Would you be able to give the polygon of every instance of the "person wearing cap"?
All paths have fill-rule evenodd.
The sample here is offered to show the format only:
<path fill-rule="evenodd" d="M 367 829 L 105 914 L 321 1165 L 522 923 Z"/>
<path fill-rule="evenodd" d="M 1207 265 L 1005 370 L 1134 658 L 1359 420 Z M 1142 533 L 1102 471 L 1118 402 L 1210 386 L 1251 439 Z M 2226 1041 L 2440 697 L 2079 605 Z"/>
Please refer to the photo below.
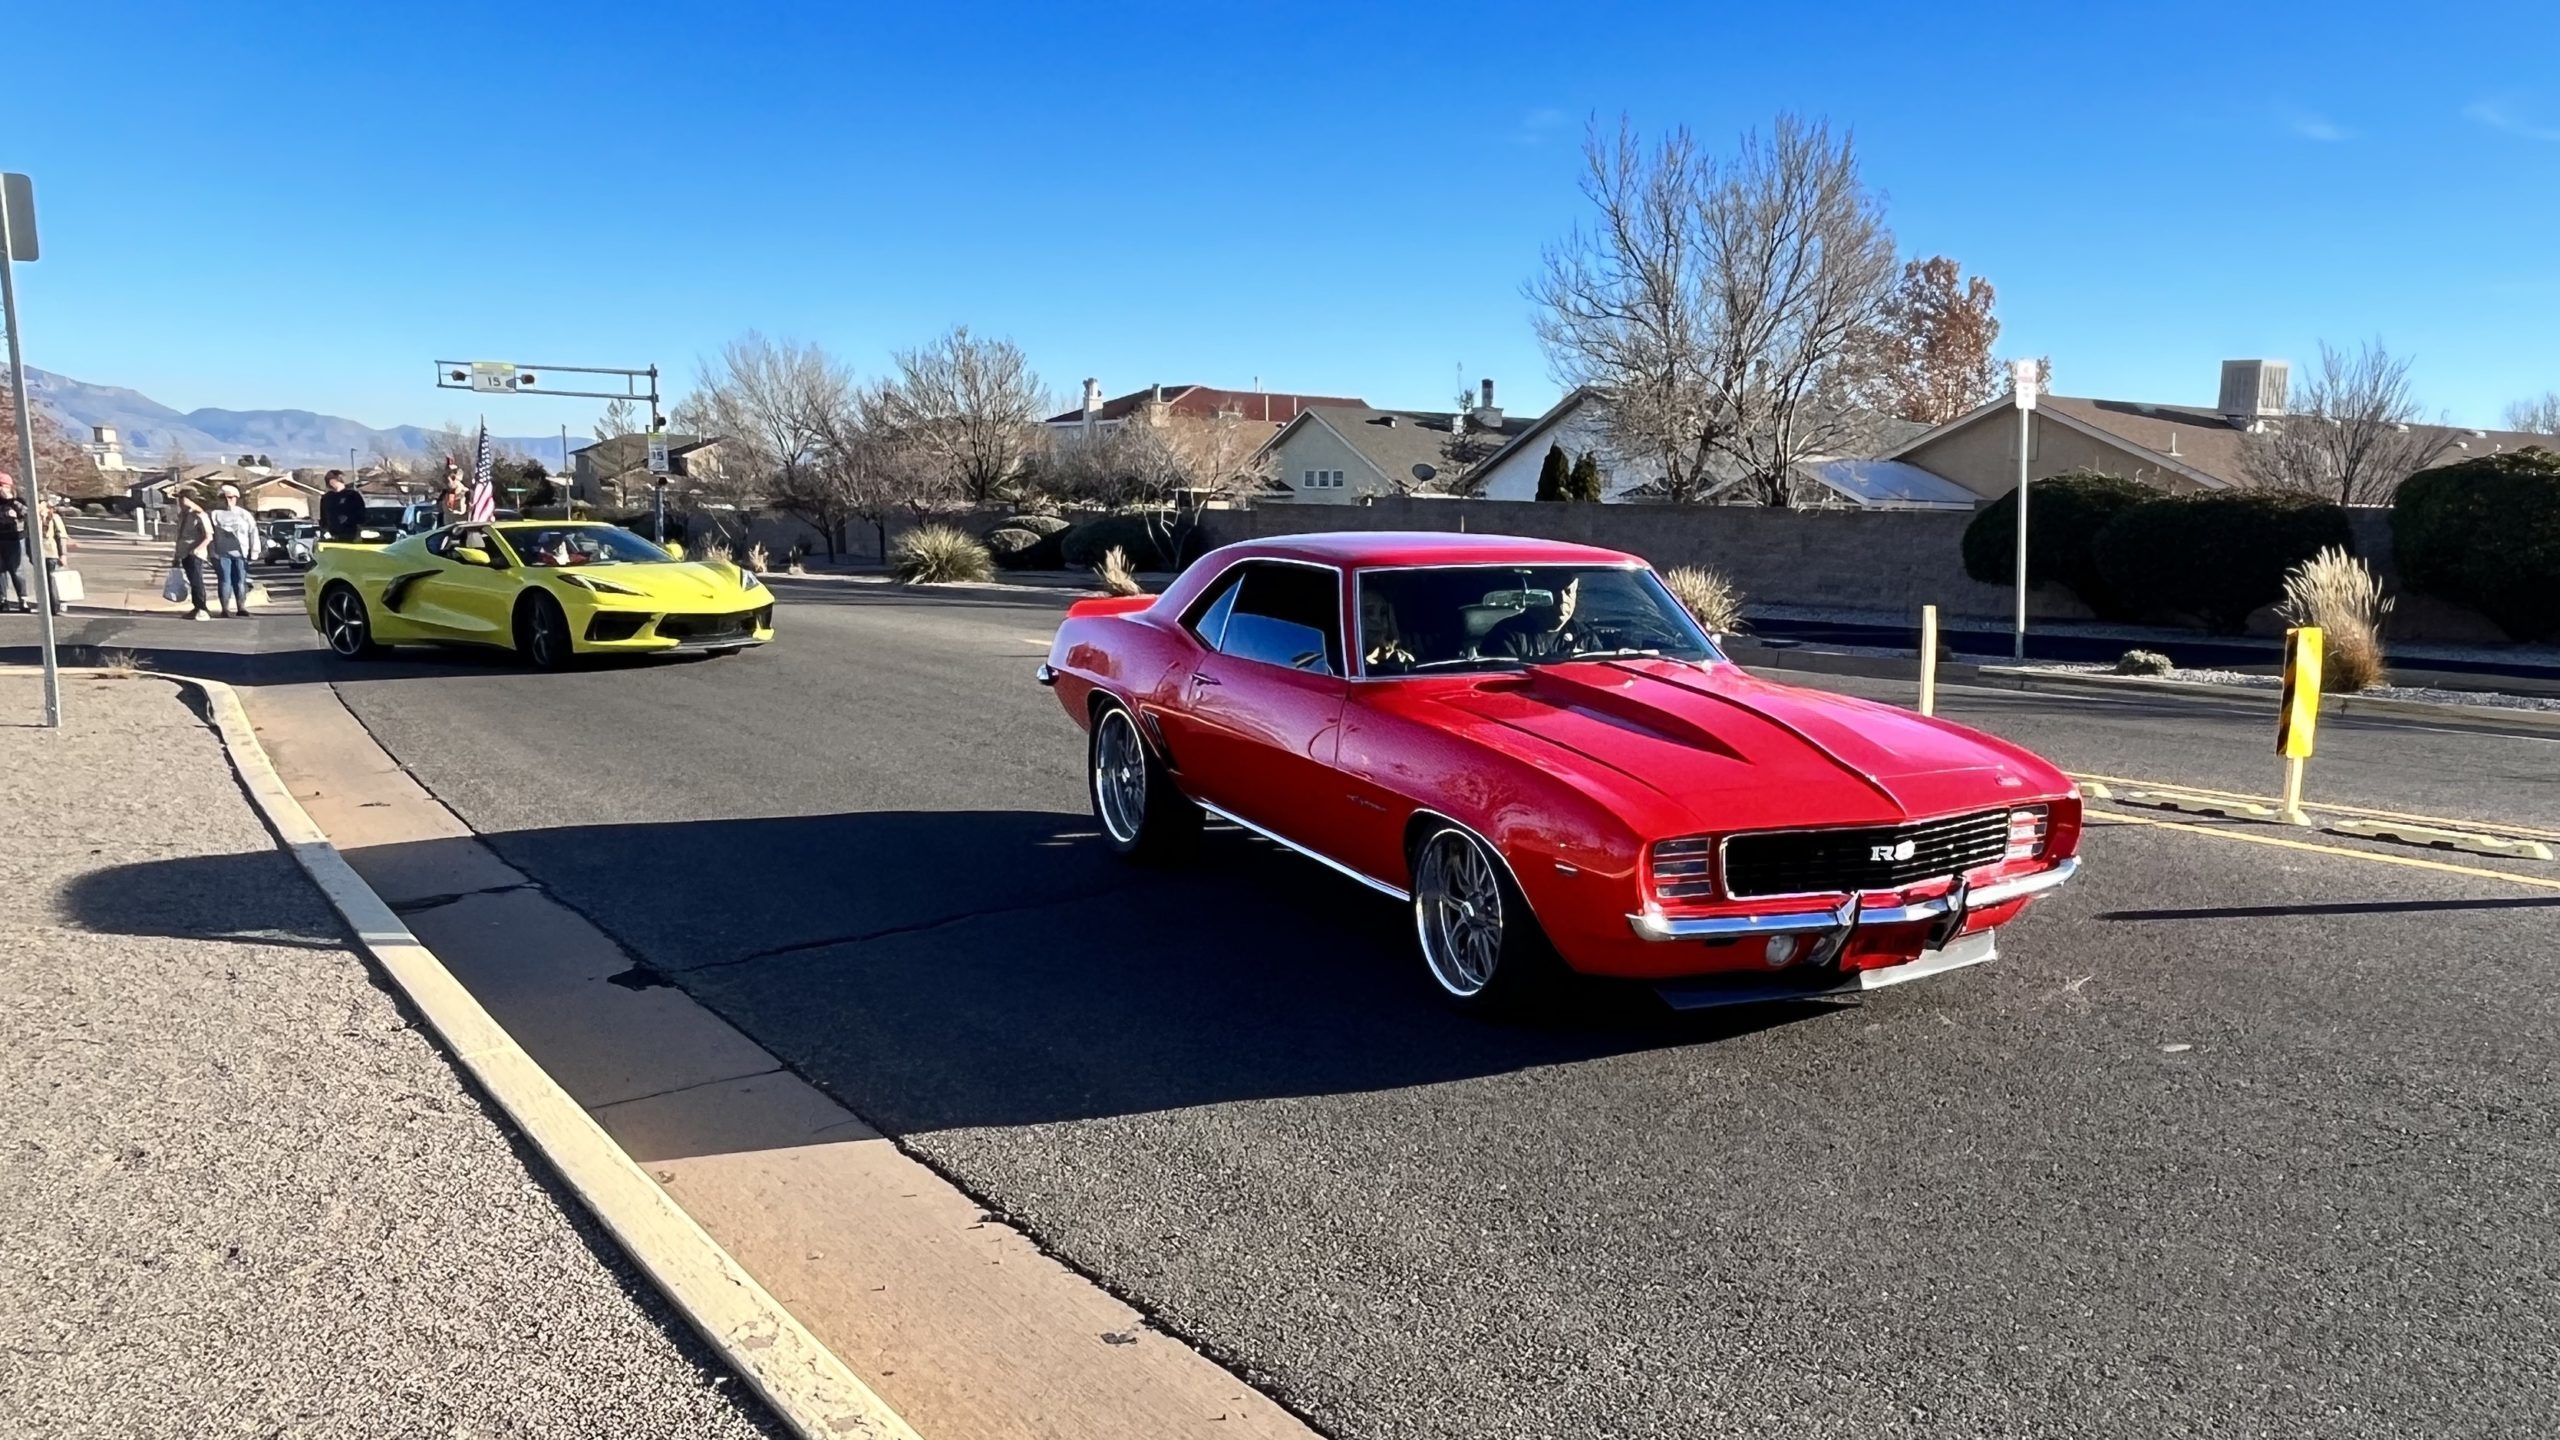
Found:
<path fill-rule="evenodd" d="M 58 615 L 68 614 L 68 606 L 64 603 L 56 576 L 67 563 L 71 544 L 64 516 L 65 502 L 49 498 L 42 502 L 38 530 L 38 550 L 48 578 L 47 593 L 52 597 L 54 613 Z"/>
<path fill-rule="evenodd" d="M 29 589 L 30 579 L 26 563 L 30 539 L 35 527 L 33 513 L 17 490 L 14 476 L 0 471 L 0 612 L 12 610 L 22 613 L 34 613 Z"/>
<path fill-rule="evenodd" d="M 173 566 L 182 571 L 192 604 L 191 620 L 209 621 L 205 591 L 205 567 L 212 536 L 211 521 L 194 493 L 182 487 L 173 487 L 170 492 L 177 509 L 174 525 Z"/>
<path fill-rule="evenodd" d="M 218 509 L 210 516 L 211 533 L 210 550 L 216 571 L 218 600 L 225 617 L 247 617 L 248 567 L 251 557 L 259 552 L 260 539 L 255 516 L 241 504 L 241 493 L 235 484 L 223 484 L 218 491 Z"/>

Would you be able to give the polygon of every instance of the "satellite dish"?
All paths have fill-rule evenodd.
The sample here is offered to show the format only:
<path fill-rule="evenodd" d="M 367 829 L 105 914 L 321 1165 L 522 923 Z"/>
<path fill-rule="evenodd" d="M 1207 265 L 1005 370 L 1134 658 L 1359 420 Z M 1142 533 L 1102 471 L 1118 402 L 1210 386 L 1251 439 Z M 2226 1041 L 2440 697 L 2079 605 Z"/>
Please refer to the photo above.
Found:
<path fill-rule="evenodd" d="M 1437 472 L 1436 467 L 1426 462 L 1418 462 L 1412 466 L 1412 473 L 1417 481 L 1427 483 L 1436 478 Z"/>

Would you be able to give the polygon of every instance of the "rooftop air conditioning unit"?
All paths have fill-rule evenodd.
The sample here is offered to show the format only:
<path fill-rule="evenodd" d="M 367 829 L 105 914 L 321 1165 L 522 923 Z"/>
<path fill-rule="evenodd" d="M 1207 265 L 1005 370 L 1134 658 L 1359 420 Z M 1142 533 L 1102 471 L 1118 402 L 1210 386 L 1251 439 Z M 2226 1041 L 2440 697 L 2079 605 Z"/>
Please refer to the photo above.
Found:
<path fill-rule="evenodd" d="M 2285 414 L 2290 364 L 2282 360 L 2246 359 L 2222 362 L 2218 411 L 2236 426 L 2248 428 L 2263 419 Z"/>

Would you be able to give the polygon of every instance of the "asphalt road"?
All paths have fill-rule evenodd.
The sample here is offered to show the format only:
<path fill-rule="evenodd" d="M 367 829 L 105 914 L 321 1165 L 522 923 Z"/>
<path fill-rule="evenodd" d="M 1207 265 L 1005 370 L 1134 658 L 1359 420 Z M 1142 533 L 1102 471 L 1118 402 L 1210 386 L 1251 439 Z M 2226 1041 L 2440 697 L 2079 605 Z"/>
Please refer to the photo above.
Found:
<path fill-rule="evenodd" d="M 503 854 L 822 1086 L 1071 1260 L 1342 1436 L 2052 1435 L 2512 1436 L 2560 1428 L 2560 1204 L 2552 1184 L 2560 1111 L 2553 890 L 2149 826 L 2096 829 L 2084 878 L 2012 928 L 2000 963 L 1844 1006 L 1675 1017 L 1608 990 L 1539 1026 L 1492 1027 L 1449 1016 L 1432 999 L 1395 906 L 1232 831 L 1187 870 L 1143 873 L 1109 861 L 1085 818 L 1079 733 L 1029 679 L 1057 612 L 979 593 L 916 598 L 869 586 L 788 584 L 781 643 L 735 659 L 532 676 L 501 663 L 428 655 L 326 669 L 361 720 Z M 2263 711 L 1958 690 L 1945 712 L 2029 742 L 2076 770 L 2263 792 L 2275 777 Z M 2333 722 L 2314 770 L 2315 798 L 2560 827 L 2560 745 Z"/>

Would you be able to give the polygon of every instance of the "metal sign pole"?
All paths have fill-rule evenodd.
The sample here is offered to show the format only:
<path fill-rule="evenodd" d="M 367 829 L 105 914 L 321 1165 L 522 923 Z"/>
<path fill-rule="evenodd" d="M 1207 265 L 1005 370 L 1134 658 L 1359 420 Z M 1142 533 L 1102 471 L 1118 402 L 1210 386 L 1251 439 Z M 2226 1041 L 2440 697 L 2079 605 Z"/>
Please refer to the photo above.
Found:
<path fill-rule="evenodd" d="M 2017 361 L 2012 363 L 2013 397 L 2019 415 L 2016 509 L 2015 607 L 2013 631 L 2013 662 L 2024 664 L 2027 631 L 2029 486 L 2033 415 L 2038 390 L 2035 361 Z"/>
<path fill-rule="evenodd" d="M 60 681 L 53 610 L 53 583 L 44 563 L 45 527 L 42 518 L 42 497 L 33 442 L 34 422 L 29 404 L 14 283 L 14 257 L 23 251 L 31 260 L 36 253 L 31 203 L 21 204 L 31 193 L 24 176 L 7 176 L 7 196 L 0 203 L 0 318 L 4 318 L 13 402 L 16 406 L 19 460 L 26 504 L 34 525 L 32 560 L 42 661 L 43 725 L 58 729 L 61 723 Z"/>

